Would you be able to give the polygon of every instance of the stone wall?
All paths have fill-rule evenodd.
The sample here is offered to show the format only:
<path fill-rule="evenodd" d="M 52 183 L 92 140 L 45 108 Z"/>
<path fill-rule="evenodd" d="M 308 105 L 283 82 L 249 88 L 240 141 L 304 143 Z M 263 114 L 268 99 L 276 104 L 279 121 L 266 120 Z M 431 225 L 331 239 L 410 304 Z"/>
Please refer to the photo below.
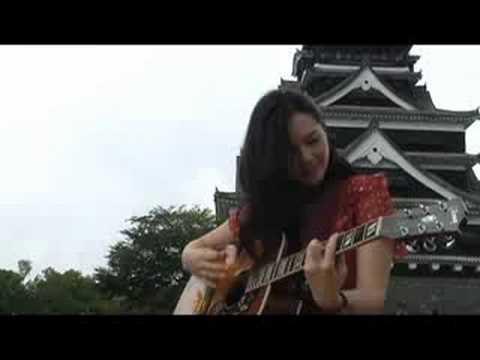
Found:
<path fill-rule="evenodd" d="M 386 315 L 421 315 L 444 314 L 459 315 L 480 314 L 480 279 L 476 278 L 454 278 L 424 277 L 392 276 L 387 293 L 385 308 Z"/>

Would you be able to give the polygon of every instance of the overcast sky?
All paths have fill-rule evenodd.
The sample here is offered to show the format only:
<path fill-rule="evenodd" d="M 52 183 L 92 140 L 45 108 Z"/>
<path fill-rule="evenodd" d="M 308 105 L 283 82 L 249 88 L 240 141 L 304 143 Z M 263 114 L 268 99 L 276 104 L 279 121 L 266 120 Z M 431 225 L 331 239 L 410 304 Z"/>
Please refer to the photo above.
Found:
<path fill-rule="evenodd" d="M 119 231 L 125 227 L 127 217 L 144 214 L 153 207 L 186 204 L 214 208 L 213 190 L 234 191 L 235 159 L 242 141 L 251 109 L 262 94 L 278 86 L 281 78 L 291 79 L 293 53 L 299 46 L 0 46 L 0 268 L 16 270 L 18 259 L 32 260 L 34 275 L 50 265 L 60 272 L 72 268 L 90 275 L 96 267 L 105 265 L 108 248 L 121 238 Z M 415 46 L 410 53 L 422 56 L 415 67 L 420 70 L 437 108 L 453 110 L 471 110 L 480 106 L 480 46 Z M 480 124 L 473 124 L 467 132 L 467 153 L 480 153 Z"/>

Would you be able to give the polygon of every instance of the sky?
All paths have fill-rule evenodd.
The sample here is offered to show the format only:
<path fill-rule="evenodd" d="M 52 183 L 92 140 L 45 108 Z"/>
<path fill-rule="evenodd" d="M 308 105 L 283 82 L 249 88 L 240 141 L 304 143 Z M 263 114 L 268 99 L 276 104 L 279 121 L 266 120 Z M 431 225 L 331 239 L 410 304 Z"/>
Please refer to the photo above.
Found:
<path fill-rule="evenodd" d="M 213 196 L 216 187 L 223 191 L 233 191 L 235 186 L 235 160 L 242 142 L 250 112 L 260 96 L 279 85 L 281 79 L 291 79 L 293 53 L 302 46 L 61 46 L 0 46 L 0 268 L 16 270 L 18 259 L 32 260 L 33 275 L 50 266 L 59 271 L 74 269 L 90 275 L 96 267 L 106 265 L 106 256 L 111 245 L 122 239 L 120 231 L 126 227 L 128 218 L 145 214 L 155 206 L 192 205 L 214 208 Z M 438 109 L 471 110 L 480 106 L 480 46 L 413 46 L 411 53 L 422 56 L 415 67 L 424 74 L 420 84 L 426 84 Z M 468 128 L 466 136 L 468 154 L 480 152 L 480 121 Z"/>

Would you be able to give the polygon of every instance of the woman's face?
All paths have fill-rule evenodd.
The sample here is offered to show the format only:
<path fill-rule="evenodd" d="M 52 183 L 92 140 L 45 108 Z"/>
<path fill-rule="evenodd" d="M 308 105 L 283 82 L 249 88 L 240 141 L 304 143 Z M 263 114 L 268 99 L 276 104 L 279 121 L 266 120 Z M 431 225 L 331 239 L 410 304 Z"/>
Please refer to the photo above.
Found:
<path fill-rule="evenodd" d="M 307 186 L 313 186 L 318 184 L 323 180 L 328 164 L 330 152 L 328 144 L 327 136 L 321 125 L 317 122 L 313 116 L 305 113 L 295 113 L 290 120 L 289 134 L 290 142 L 293 148 L 290 163 L 290 173 L 293 179 Z"/>

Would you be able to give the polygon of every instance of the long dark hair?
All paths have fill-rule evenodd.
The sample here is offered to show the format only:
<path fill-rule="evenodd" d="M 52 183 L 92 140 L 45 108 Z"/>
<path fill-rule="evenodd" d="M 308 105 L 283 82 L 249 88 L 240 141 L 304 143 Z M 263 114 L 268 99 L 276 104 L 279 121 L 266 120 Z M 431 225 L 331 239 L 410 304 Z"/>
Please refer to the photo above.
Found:
<path fill-rule="evenodd" d="M 333 144 L 333 140 L 322 120 L 322 115 L 312 99 L 306 95 L 295 91 L 279 89 L 268 92 L 257 103 L 252 111 L 240 157 L 239 172 L 239 179 L 243 198 L 242 203 L 243 215 L 240 219 L 240 241 L 251 256 L 255 257 L 254 239 L 260 240 L 266 252 L 277 247 L 281 232 L 286 232 L 288 237 L 295 237 L 298 232 L 299 217 L 302 206 L 308 199 L 312 191 L 317 191 L 328 182 L 349 176 L 354 172 L 349 164 L 338 155 Z M 295 113 L 302 113 L 310 115 L 322 126 L 327 135 L 330 149 L 330 157 L 324 181 L 313 189 L 303 186 L 298 182 L 290 179 L 288 172 L 292 149 L 289 138 L 289 121 Z"/>

